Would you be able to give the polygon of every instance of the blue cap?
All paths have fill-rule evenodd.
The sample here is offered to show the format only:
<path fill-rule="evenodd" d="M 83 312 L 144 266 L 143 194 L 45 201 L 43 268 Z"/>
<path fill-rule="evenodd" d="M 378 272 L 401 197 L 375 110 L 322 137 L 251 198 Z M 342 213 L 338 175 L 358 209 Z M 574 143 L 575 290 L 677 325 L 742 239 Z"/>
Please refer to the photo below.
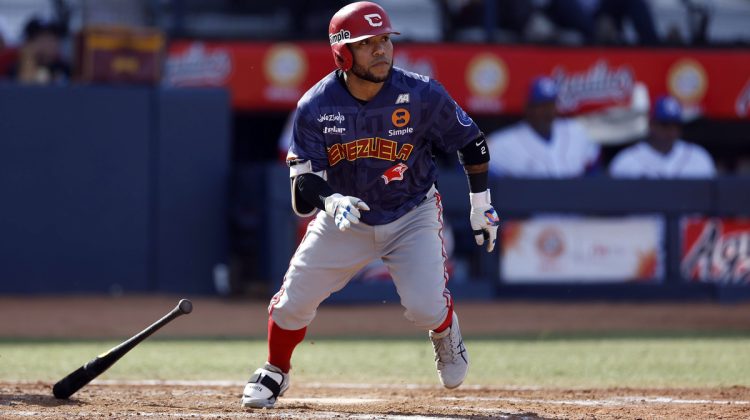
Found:
<path fill-rule="evenodd" d="M 655 102 L 652 114 L 652 118 L 656 121 L 664 123 L 669 123 L 682 124 L 682 107 L 677 99 L 669 95 L 659 96 Z"/>
<path fill-rule="evenodd" d="M 540 77 L 533 80 L 529 91 L 528 102 L 532 104 L 545 102 L 556 101 L 558 94 L 558 87 L 555 81 L 548 77 Z"/>

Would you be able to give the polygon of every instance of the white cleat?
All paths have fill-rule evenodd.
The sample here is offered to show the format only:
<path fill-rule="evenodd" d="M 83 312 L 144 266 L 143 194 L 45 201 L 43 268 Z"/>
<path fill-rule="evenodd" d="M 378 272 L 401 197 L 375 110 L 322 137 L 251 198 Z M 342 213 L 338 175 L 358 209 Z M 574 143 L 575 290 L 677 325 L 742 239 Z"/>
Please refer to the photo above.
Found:
<path fill-rule="evenodd" d="M 461 336 L 458 320 L 456 313 L 454 311 L 452 319 L 452 325 L 440 334 L 430 330 L 429 335 L 433 345 L 437 370 L 441 383 L 447 388 L 452 389 L 458 387 L 462 383 L 466 376 L 468 370 L 469 358 Z"/>
<path fill-rule="evenodd" d="M 279 397 L 283 395 L 289 386 L 289 374 L 283 372 L 275 366 L 265 362 L 265 365 L 255 371 L 244 388 L 243 395 L 241 401 L 242 406 L 246 408 L 272 408 Z"/>

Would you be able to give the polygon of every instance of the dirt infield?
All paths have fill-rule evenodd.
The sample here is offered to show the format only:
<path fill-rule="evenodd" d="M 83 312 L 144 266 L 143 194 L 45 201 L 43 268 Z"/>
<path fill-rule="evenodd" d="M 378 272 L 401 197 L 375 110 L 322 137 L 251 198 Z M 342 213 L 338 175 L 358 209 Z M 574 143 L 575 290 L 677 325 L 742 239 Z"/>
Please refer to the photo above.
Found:
<path fill-rule="evenodd" d="M 481 419 L 594 418 L 750 418 L 750 389 L 743 387 L 697 389 L 522 389 L 471 387 L 448 391 L 435 387 L 402 384 L 382 385 L 321 383 L 294 383 L 275 410 L 243 410 L 238 407 L 241 383 L 197 382 L 118 382 L 96 381 L 64 402 L 51 397 L 51 383 L 0 382 L 0 419 L 137 418 L 194 419 L 274 418 L 289 419 L 352 418 L 400 419 L 475 418 Z M 677 304 L 545 303 L 459 303 L 457 308 L 462 318 L 462 330 L 466 336 L 586 332 L 611 332 L 750 331 L 750 305 Z M 179 298 L 170 296 L 82 297 L 48 297 L 20 298 L 0 296 L 0 338 L 127 338 L 174 307 Z M 195 298 L 191 321 L 172 324 L 161 336 L 180 337 L 264 337 L 266 318 L 265 302 Z M 367 306 L 324 305 L 307 333 L 311 336 L 423 336 L 424 332 L 415 330 L 403 317 L 399 305 L 383 304 Z"/>
<path fill-rule="evenodd" d="M 374 387 L 370 386 L 294 384 L 273 410 L 244 410 L 238 407 L 241 384 L 228 385 L 173 383 L 154 385 L 135 383 L 89 385 L 67 401 L 56 400 L 49 392 L 50 383 L 10 384 L 0 384 L 0 419 L 82 419 L 99 418 L 116 419 L 139 418 L 176 419 L 224 419 L 247 418 L 280 419 L 417 419 L 542 419 L 546 418 L 647 419 L 667 418 L 680 419 L 741 419 L 750 416 L 750 388 L 737 388 L 702 390 L 660 390 L 638 389 L 579 390 L 523 390 L 484 388 L 467 388 L 448 392 L 434 387 Z"/>

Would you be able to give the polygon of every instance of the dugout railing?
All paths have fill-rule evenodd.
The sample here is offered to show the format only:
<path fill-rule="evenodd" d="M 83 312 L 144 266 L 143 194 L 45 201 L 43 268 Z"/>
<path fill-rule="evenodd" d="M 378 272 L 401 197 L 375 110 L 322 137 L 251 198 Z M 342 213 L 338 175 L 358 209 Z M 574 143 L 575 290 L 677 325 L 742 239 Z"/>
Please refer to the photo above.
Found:
<path fill-rule="evenodd" d="M 568 283 L 513 285 L 504 284 L 500 274 L 497 252 L 488 254 L 472 244 L 468 222 L 468 191 L 464 174 L 445 169 L 440 175 L 439 188 L 444 199 L 445 217 L 453 227 L 457 253 L 468 262 L 469 268 L 461 273 L 465 278 L 452 279 L 448 284 L 455 296 L 466 299 L 518 298 L 523 299 L 591 299 L 640 301 L 647 300 L 679 300 L 736 301 L 750 298 L 750 284 L 727 284 L 691 281 L 683 277 L 680 271 L 681 245 L 680 221 L 683 216 L 696 215 L 722 217 L 750 217 L 750 178 L 724 177 L 713 180 L 615 180 L 605 177 L 565 180 L 492 180 L 491 185 L 493 201 L 503 219 L 521 219 L 538 214 L 549 213 L 564 215 L 590 215 L 597 216 L 664 215 L 664 276 L 661 281 L 647 283 L 631 282 L 595 284 L 572 281 Z M 289 208 L 289 183 L 286 169 L 277 165 L 267 167 L 266 177 L 268 197 L 272 208 L 288 210 L 267 213 L 267 226 L 274 226 L 266 237 L 269 246 L 268 273 L 276 289 L 282 280 L 295 245 L 297 223 Z M 334 302 L 368 302 L 397 301 L 395 289 L 390 282 L 353 282 L 329 298 Z"/>

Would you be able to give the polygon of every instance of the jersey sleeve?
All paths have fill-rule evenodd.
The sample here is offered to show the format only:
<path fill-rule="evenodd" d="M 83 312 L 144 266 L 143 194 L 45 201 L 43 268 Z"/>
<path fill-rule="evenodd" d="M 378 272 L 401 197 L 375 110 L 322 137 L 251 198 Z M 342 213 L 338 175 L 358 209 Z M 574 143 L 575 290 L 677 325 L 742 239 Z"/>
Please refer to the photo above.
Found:
<path fill-rule="evenodd" d="M 695 149 L 696 153 L 696 157 L 693 170 L 698 177 L 709 178 L 715 177 L 717 175 L 717 171 L 713 160 L 710 154 L 703 148 L 697 145 L 693 145 Z"/>
<path fill-rule="evenodd" d="M 510 144 L 509 129 L 506 128 L 501 130 L 493 132 L 487 137 L 487 141 L 490 152 L 491 159 L 489 163 L 489 169 L 490 175 L 497 177 L 503 177 L 512 176 L 513 172 L 510 166 L 512 159 L 508 158 L 514 154 L 512 150 L 512 145 Z"/>
<path fill-rule="evenodd" d="M 480 136 L 480 131 L 477 125 L 471 118 L 453 99 L 439 82 L 431 80 L 430 87 L 425 103 L 427 107 L 431 107 L 425 114 L 430 116 L 425 123 L 429 125 L 429 136 L 437 148 L 447 153 L 455 152 Z"/>
<path fill-rule="evenodd" d="M 307 107 L 299 107 L 294 118 L 291 143 L 287 157 L 287 161 L 290 166 L 290 175 L 293 176 L 308 172 L 318 172 L 324 170 L 328 167 L 328 161 L 325 144 L 325 140 L 322 132 L 317 125 L 317 121 L 311 117 L 311 113 Z"/>
<path fill-rule="evenodd" d="M 639 170 L 637 164 L 637 160 L 635 157 L 631 148 L 626 148 L 614 156 L 609 168 L 609 173 L 611 177 L 618 178 L 635 178 L 639 177 Z"/>
<path fill-rule="evenodd" d="M 571 119 L 569 122 L 573 137 L 580 139 L 583 144 L 583 155 L 586 165 L 592 165 L 599 159 L 600 151 L 600 146 L 589 135 L 583 125 L 576 121 Z"/>

